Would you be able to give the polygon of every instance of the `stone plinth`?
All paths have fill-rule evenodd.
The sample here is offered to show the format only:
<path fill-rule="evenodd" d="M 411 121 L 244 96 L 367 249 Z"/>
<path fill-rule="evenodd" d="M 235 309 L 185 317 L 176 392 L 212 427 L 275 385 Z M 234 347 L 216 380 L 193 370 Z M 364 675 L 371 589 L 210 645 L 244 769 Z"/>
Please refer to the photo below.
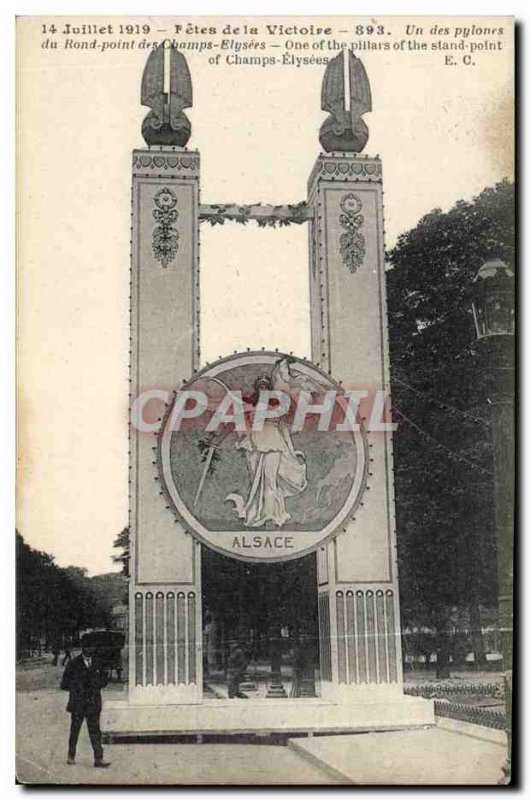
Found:
<path fill-rule="evenodd" d="M 109 735 L 162 735 L 262 733 L 333 732 L 345 732 L 399 729 L 406 727 L 418 727 L 435 724 L 432 701 L 395 694 L 392 698 L 386 697 L 377 698 L 371 697 L 346 706 L 311 698 L 297 699 L 257 699 L 209 700 L 200 705 L 132 706 L 122 701 L 105 702 L 101 722 L 103 731 Z"/>

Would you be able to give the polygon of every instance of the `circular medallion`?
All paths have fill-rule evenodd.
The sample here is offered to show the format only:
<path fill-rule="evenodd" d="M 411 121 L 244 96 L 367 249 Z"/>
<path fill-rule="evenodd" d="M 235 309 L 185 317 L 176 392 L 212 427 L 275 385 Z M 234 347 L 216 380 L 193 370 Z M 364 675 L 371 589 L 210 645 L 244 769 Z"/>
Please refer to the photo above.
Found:
<path fill-rule="evenodd" d="M 155 194 L 154 199 L 155 204 L 161 209 L 165 210 L 173 208 L 177 203 L 177 197 L 171 189 L 164 187 Z"/>
<path fill-rule="evenodd" d="M 345 213 L 354 215 L 358 214 L 362 207 L 362 203 L 359 197 L 353 193 L 349 193 L 342 198 L 340 205 L 342 209 Z"/>
<path fill-rule="evenodd" d="M 250 561 L 280 561 L 302 556 L 342 530 L 359 503 L 366 484 L 368 452 L 365 430 L 347 413 L 348 399 L 340 385 L 315 365 L 278 352 L 258 351 L 232 355 L 204 368 L 177 392 L 164 417 L 158 441 L 158 462 L 161 484 L 171 509 L 186 530 L 208 546 L 228 556 Z"/>

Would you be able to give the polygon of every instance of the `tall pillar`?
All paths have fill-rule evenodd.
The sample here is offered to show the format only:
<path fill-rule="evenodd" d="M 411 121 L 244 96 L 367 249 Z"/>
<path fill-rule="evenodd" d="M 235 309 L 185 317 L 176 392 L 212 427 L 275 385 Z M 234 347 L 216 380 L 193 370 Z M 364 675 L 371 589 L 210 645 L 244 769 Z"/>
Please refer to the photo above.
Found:
<path fill-rule="evenodd" d="M 309 179 L 308 201 L 314 215 L 309 227 L 312 358 L 343 383 L 344 390 L 368 390 L 372 399 L 376 391 L 390 392 L 384 263 L 382 173 L 380 160 L 353 153 L 332 152 L 318 157 Z M 392 465 L 392 433 L 369 431 L 370 463 L 367 489 L 354 518 L 334 540 L 317 551 L 322 692 L 324 697 L 359 697 L 375 689 L 393 692 L 401 689 L 402 675 Z"/>
<path fill-rule="evenodd" d="M 132 402 L 148 390 L 172 391 L 197 368 L 199 356 L 199 260 L 198 249 L 199 153 L 178 147 L 160 146 L 133 151 L 133 166 L 131 248 L 131 343 L 130 388 Z M 200 546 L 167 511 L 155 463 L 156 433 L 141 432 L 131 422 L 130 431 L 130 501 L 131 569 L 129 608 L 129 703 L 162 704 L 200 702 L 202 697 Z M 144 408 L 143 418 L 149 423 L 150 412 L 160 417 L 161 405 L 154 400 Z"/>

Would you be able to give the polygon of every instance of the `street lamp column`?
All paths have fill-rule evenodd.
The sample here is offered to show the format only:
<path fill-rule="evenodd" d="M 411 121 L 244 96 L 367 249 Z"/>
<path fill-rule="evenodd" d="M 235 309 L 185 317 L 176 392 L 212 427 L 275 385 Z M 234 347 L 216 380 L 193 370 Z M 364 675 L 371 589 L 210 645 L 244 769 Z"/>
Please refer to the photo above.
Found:
<path fill-rule="evenodd" d="M 499 258 L 483 263 L 474 279 L 474 297 L 472 307 L 477 337 L 487 361 L 488 399 L 491 405 L 494 485 L 495 526 L 498 578 L 498 610 L 505 681 L 505 691 L 508 744 L 508 770 L 511 756 L 511 706 L 513 627 L 513 567 L 515 458 L 514 435 L 514 332 L 515 280 L 513 272 Z"/>

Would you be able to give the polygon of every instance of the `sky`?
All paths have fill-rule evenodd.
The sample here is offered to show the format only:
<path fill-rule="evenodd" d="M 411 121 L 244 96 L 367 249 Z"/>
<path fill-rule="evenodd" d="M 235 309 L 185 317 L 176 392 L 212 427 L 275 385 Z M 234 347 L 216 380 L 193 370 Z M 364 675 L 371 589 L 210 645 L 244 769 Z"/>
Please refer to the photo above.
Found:
<path fill-rule="evenodd" d="M 19 25 L 18 74 L 19 163 L 18 172 L 18 528 L 30 545 L 54 554 L 58 564 L 85 566 L 91 574 L 111 571 L 112 540 L 127 523 L 127 392 L 130 190 L 131 150 L 144 146 L 139 129 L 146 110 L 139 105 L 139 86 L 147 51 L 136 49 L 101 51 L 44 48 L 43 26 L 51 20 L 32 18 Z M 371 133 L 365 153 L 382 157 L 387 248 L 435 206 L 447 211 L 459 198 L 468 199 L 513 172 L 512 57 L 510 35 L 488 38 L 503 48 L 476 53 L 473 66 L 445 66 L 443 55 L 432 50 L 360 52 L 372 86 L 373 111 L 365 117 Z M 194 126 L 189 146 L 201 151 L 201 202 L 298 202 L 306 198 L 306 182 L 319 151 L 318 129 L 325 116 L 320 109 L 320 87 L 324 66 L 282 67 L 210 65 L 205 53 L 187 52 L 194 88 L 194 105 L 187 113 Z M 277 348 L 309 357 L 307 231 L 304 226 L 270 230 L 228 224 L 218 228 L 201 227 L 201 352 L 205 362 L 244 348 Z M 314 20 L 350 31 L 336 39 L 352 42 L 359 19 Z M 390 42 L 403 38 L 404 25 L 396 18 L 385 18 Z M 178 22 L 177 18 L 138 18 L 153 28 Z M 269 46 L 285 40 L 268 37 L 266 53 L 282 52 Z M 432 28 L 437 18 L 429 18 L 423 28 Z M 239 40 L 264 39 L 260 33 Z M 197 22 L 219 26 L 218 19 Z M 425 35 L 429 46 L 438 37 Z M 103 17 L 93 24 L 109 24 Z"/>

